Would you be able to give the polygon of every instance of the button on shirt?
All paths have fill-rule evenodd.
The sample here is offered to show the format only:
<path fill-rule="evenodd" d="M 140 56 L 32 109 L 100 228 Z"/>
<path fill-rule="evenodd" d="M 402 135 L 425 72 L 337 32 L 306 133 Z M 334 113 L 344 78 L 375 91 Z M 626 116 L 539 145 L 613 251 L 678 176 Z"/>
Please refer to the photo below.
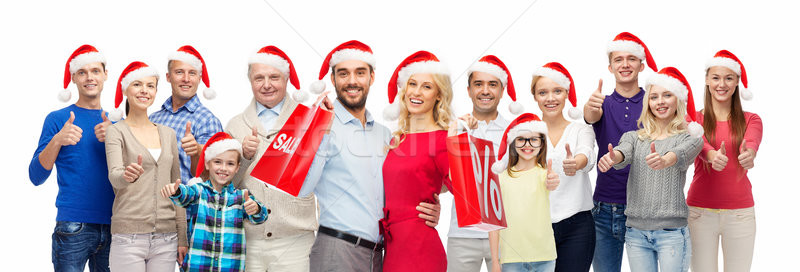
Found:
<path fill-rule="evenodd" d="M 272 108 L 268 108 L 260 103 L 256 102 L 257 112 L 259 121 L 260 121 L 264 128 L 268 130 L 272 130 L 282 109 L 283 103 L 284 105 L 285 98 Z"/>
<path fill-rule="evenodd" d="M 383 218 L 384 194 L 382 167 L 385 157 L 385 149 L 391 137 L 391 133 L 387 127 L 375 122 L 368 110 L 366 114 L 366 122 L 363 126 L 360 120 L 347 111 L 338 100 L 333 103 L 335 116 L 329 134 L 325 136 L 312 164 L 299 196 L 306 196 L 313 191 L 319 202 L 320 209 L 319 224 L 331 228 L 375 242 L 380 239 L 378 227 L 379 220 Z"/>

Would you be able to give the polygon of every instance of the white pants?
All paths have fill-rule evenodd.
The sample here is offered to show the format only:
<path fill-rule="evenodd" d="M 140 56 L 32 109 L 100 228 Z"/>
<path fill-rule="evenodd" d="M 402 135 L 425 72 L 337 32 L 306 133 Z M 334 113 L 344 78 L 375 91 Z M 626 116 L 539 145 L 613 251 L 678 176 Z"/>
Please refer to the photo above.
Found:
<path fill-rule="evenodd" d="M 144 271 L 153 272 L 160 271 L 171 272 L 175 271 L 175 266 L 177 262 L 177 233 L 171 233 L 122 234 L 112 234 L 109 259 L 110 270 L 114 272 L 139 272 Z"/>
<path fill-rule="evenodd" d="M 692 271 L 703 272 L 718 272 L 718 250 L 720 246 L 720 239 L 723 254 L 725 272 L 738 271 L 750 271 L 754 249 L 756 226 L 754 211 L 753 207 L 740 209 L 724 210 L 711 210 L 695 207 L 690 207 L 689 226 L 692 240 L 693 252 L 691 265 Z"/>
<path fill-rule="evenodd" d="M 447 270 L 452 271 L 477 272 L 481 271 L 481 264 L 485 261 L 487 271 L 491 271 L 492 264 L 491 261 L 491 254 L 489 242 L 488 238 L 463 238 L 449 237 L 447 241 Z"/>
<path fill-rule="evenodd" d="M 281 238 L 270 239 L 246 238 L 246 260 L 245 271 L 250 272 L 263 272 L 267 271 L 272 272 L 287 271 L 292 272 L 309 271 L 310 257 L 311 249 L 315 241 L 314 231 L 309 233 Z"/>

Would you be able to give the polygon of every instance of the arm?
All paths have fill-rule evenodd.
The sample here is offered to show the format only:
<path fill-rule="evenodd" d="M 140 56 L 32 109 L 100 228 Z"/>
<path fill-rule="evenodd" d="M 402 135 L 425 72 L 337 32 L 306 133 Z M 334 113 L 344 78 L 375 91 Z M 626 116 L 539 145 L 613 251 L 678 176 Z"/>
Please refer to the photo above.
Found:
<path fill-rule="evenodd" d="M 754 160 L 761 141 L 763 130 L 762 120 L 757 114 L 748 114 L 748 120 L 744 136 L 739 152 L 738 160 L 743 169 L 748 170 L 754 166 Z"/>
<path fill-rule="evenodd" d="M 703 140 L 698 137 L 693 137 L 687 133 L 680 138 L 677 146 L 668 150 L 664 156 L 667 163 L 667 167 L 676 166 L 683 170 L 687 169 L 690 164 L 693 164 L 694 160 L 700 152 L 703 146 Z M 670 161 L 674 159 L 674 163 Z"/>
<path fill-rule="evenodd" d="M 181 249 L 181 247 L 188 247 L 187 230 L 186 210 L 182 207 L 175 205 L 176 219 L 176 226 L 178 234 L 178 246 L 180 251 L 185 254 L 186 249 Z M 180 159 L 178 150 L 177 145 L 177 140 L 174 134 L 171 134 L 166 136 L 169 137 L 171 144 L 171 150 L 173 157 L 171 172 L 170 174 L 171 178 L 170 180 L 181 180 L 180 167 Z"/>
<path fill-rule="evenodd" d="M 110 126 L 106 132 L 105 146 L 106 148 L 106 156 L 108 168 L 109 180 L 112 186 L 117 189 L 125 188 L 130 183 L 124 179 L 126 168 L 123 156 L 124 140 L 122 134 L 116 126 Z"/>
<path fill-rule="evenodd" d="M 244 202 L 243 206 L 245 207 L 245 216 L 251 223 L 256 224 L 261 224 L 265 222 L 268 218 L 268 214 L 266 209 L 263 204 L 257 201 L 253 196 L 249 195 L 249 193 L 246 189 L 244 190 L 239 190 L 242 194 Z"/>
<path fill-rule="evenodd" d="M 492 265 L 491 272 L 500 272 L 501 266 L 499 259 L 499 230 L 489 231 L 489 237 L 491 256 Z"/>
<path fill-rule="evenodd" d="M 622 135 L 618 146 L 614 147 L 615 155 L 620 155 L 616 157 L 621 160 L 613 166 L 617 170 L 621 169 L 631 164 L 634 156 L 635 149 L 635 145 L 638 140 L 637 131 L 629 131 Z"/>
<path fill-rule="evenodd" d="M 598 87 L 584 106 L 584 110 L 583 111 L 584 115 L 584 119 L 587 124 L 593 124 L 597 122 L 601 119 L 603 115 L 603 111 L 602 107 L 605 97 L 602 93 L 602 79 L 600 79 Z"/>
<path fill-rule="evenodd" d="M 56 122 L 52 121 L 52 112 L 45 120 L 43 126 L 38 145 L 29 164 L 29 177 L 32 183 L 36 186 L 43 184 L 49 176 L 54 164 L 60 150 L 60 145 L 58 141 L 54 140 L 54 136 L 59 132 Z"/>
<path fill-rule="evenodd" d="M 177 206 L 185 207 L 198 202 L 200 194 L 200 185 L 196 184 L 189 186 L 181 184 L 177 182 L 178 188 L 173 194 L 165 193 Z M 180 182 L 180 178 L 175 180 Z M 174 186 L 170 184 L 165 186 Z"/>
<path fill-rule="evenodd" d="M 576 143 L 577 143 L 575 150 L 576 154 L 575 158 L 577 162 L 577 168 L 582 172 L 589 173 L 594 167 L 596 162 L 595 141 L 595 134 L 591 126 L 587 125 L 582 125 L 578 131 L 577 139 Z"/>
<path fill-rule="evenodd" d="M 328 158 L 328 154 L 332 154 L 337 150 L 333 147 L 332 138 L 332 134 L 325 134 L 310 167 L 301 189 L 298 194 L 298 197 L 305 197 L 313 193 L 321 177 Z M 333 152 L 329 152 L 328 148 L 332 148 Z"/>

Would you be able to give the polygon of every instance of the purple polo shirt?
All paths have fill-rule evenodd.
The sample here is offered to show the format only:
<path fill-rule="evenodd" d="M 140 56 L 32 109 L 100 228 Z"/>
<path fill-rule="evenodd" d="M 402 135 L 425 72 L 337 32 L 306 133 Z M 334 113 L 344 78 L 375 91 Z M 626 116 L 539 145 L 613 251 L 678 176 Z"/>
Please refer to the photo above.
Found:
<path fill-rule="evenodd" d="M 598 159 L 608 152 L 607 144 L 618 145 L 620 139 L 623 133 L 637 129 L 637 121 L 642 111 L 642 102 L 645 92 L 641 87 L 639 92 L 631 98 L 624 97 L 615 91 L 606 97 L 602 106 L 603 114 L 599 121 L 592 125 L 596 136 L 596 140 L 598 147 Z M 612 168 L 603 173 L 597 170 L 597 177 L 596 186 L 593 199 L 596 201 L 624 204 L 626 203 L 626 188 L 630 165 L 620 170 Z"/>

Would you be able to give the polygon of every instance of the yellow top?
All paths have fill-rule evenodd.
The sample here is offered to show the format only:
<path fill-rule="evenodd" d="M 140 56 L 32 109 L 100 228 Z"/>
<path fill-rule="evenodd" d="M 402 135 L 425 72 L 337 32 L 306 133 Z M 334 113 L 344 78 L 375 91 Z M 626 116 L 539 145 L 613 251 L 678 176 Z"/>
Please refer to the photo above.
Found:
<path fill-rule="evenodd" d="M 500 230 L 499 254 L 501 263 L 529 262 L 550 261 L 556 259 L 556 251 L 554 237 L 550 217 L 549 192 L 546 188 L 546 169 L 538 167 L 528 170 L 514 173 L 512 178 L 505 170 L 500 174 L 499 178 L 503 204 L 508 228 Z"/>

